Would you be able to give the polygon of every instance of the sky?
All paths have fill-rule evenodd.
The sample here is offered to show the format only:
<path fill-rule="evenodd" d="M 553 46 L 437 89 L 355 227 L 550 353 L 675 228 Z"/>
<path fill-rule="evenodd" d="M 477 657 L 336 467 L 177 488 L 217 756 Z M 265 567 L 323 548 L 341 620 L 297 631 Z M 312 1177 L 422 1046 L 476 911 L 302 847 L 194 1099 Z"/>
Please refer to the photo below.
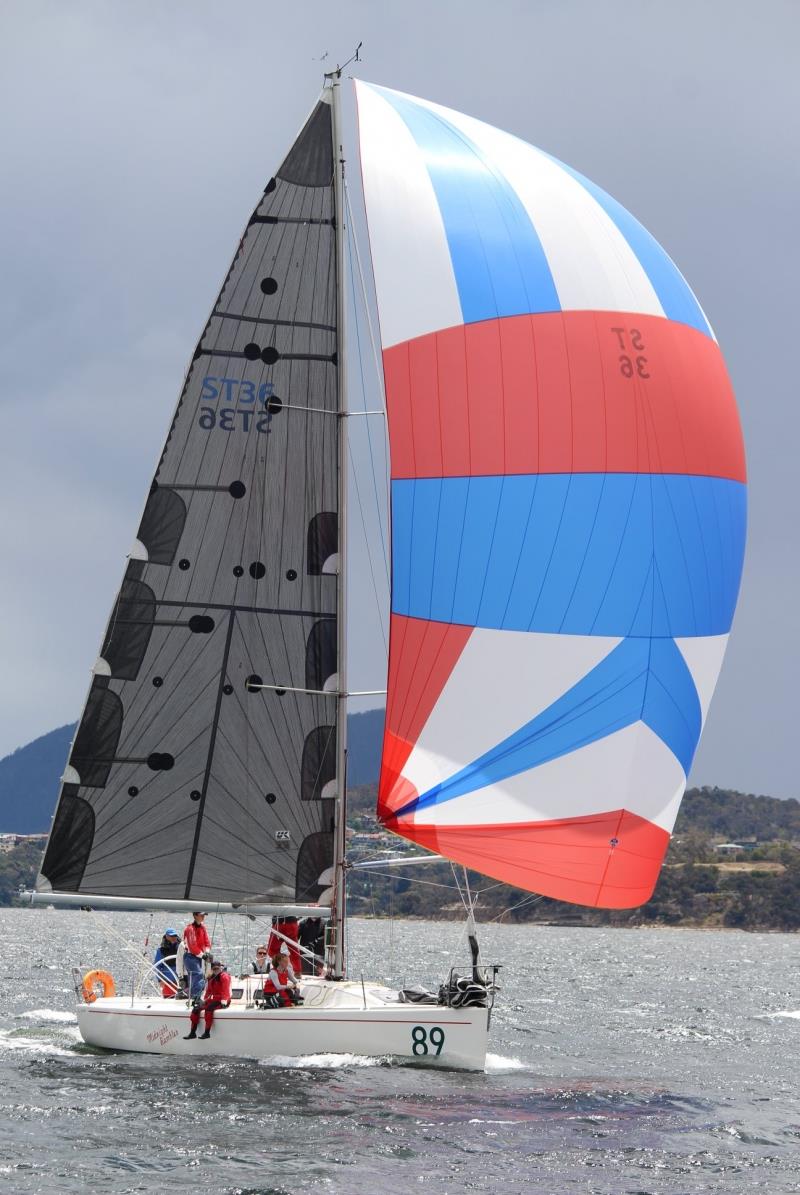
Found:
<path fill-rule="evenodd" d="M 314 103 L 325 72 L 364 42 L 358 76 L 476 115 L 549 151 L 607 189 L 648 227 L 685 273 L 716 330 L 737 394 L 747 447 L 750 494 L 749 538 L 742 590 L 731 643 L 689 782 L 800 798 L 795 738 L 800 593 L 798 473 L 797 280 L 800 275 L 800 6 L 792 0 L 673 0 L 667 5 L 638 0 L 410 0 L 394 5 L 357 0 L 280 5 L 270 0 L 129 0 L 1 0 L 0 5 L 0 511 L 0 676 L 0 756 L 79 715 L 97 650 L 188 361 L 251 209 Z M 363 430 L 353 446 L 363 477 L 354 503 L 351 590 L 359 593 L 350 640 L 350 688 L 382 688 L 387 569 L 375 500 L 384 483 L 367 465 Z M 368 367 L 353 405 L 376 405 L 375 380 Z M 378 472 L 383 467 L 380 425 L 372 427 Z"/>

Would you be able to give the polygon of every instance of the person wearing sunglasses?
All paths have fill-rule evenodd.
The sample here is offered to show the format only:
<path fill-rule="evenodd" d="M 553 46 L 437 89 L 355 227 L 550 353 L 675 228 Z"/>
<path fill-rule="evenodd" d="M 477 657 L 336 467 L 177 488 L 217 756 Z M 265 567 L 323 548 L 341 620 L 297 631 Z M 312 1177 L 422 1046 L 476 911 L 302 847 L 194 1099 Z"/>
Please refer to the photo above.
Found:
<path fill-rule="evenodd" d="M 268 974 L 271 966 L 271 961 L 266 946 L 257 946 L 255 958 L 252 964 L 252 971 L 256 974 Z"/>

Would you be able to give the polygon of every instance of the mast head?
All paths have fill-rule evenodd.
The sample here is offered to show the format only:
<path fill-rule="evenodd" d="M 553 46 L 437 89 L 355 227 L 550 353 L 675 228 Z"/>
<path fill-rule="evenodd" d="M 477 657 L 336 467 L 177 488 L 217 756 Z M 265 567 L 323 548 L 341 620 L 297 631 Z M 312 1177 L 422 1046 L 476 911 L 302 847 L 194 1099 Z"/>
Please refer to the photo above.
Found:
<path fill-rule="evenodd" d="M 361 61 L 360 56 L 360 50 L 364 41 L 360 41 L 357 46 L 353 55 L 341 66 L 337 65 L 334 71 L 329 72 L 324 75 L 324 80 L 339 83 L 343 70 L 353 62 Z"/>

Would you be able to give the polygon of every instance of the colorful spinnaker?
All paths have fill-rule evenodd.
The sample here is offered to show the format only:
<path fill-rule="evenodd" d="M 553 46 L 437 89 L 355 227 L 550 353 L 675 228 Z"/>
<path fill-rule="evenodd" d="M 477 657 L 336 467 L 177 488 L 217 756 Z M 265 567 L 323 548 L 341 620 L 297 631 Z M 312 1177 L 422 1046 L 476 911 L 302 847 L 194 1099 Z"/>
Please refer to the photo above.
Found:
<path fill-rule="evenodd" d="M 704 313 L 675 265 L 648 232 L 617 202 L 578 173 L 515 137 L 454 111 L 390 90 L 357 82 L 363 184 L 380 319 L 391 450 L 392 602 L 387 714 L 378 813 L 391 830 L 480 872 L 556 898 L 588 905 L 625 908 L 646 901 L 655 885 L 723 657 L 740 581 L 746 525 L 745 459 L 735 402 L 720 351 Z"/>

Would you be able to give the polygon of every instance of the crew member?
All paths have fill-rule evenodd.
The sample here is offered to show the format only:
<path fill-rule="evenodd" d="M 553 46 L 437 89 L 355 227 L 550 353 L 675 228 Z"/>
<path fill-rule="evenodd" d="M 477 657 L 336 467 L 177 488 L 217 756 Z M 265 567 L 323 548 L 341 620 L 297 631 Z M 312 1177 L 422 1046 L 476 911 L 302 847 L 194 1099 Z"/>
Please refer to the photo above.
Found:
<path fill-rule="evenodd" d="M 257 946 L 255 954 L 255 959 L 252 964 L 252 972 L 256 974 L 267 975 L 272 965 L 266 946 Z"/>
<path fill-rule="evenodd" d="M 325 925 L 321 918 L 307 917 L 300 920 L 299 924 L 298 941 L 305 949 L 314 953 L 315 959 L 309 958 L 305 953 L 302 957 L 301 968 L 303 974 L 322 974 L 324 967 L 325 939 Z"/>
<path fill-rule="evenodd" d="M 299 986 L 289 959 L 288 949 L 285 948 L 283 952 L 276 954 L 272 960 L 272 966 L 263 988 L 265 995 L 276 994 L 284 1008 L 300 1003 Z"/>
<path fill-rule="evenodd" d="M 220 1008 L 227 1008 L 231 1000 L 231 977 L 225 970 L 224 963 L 219 960 L 211 960 L 211 975 L 206 984 L 203 999 L 194 1003 L 190 1016 L 191 1030 L 184 1040 L 191 1040 L 197 1037 L 196 1031 L 198 1026 L 201 1012 L 203 1012 L 205 1028 L 198 1040 L 206 1040 L 210 1037 L 215 1011 Z"/>
<path fill-rule="evenodd" d="M 194 911 L 192 915 L 193 920 L 184 930 L 183 939 L 185 947 L 184 962 L 185 969 L 189 979 L 189 999 L 196 999 L 202 994 L 204 983 L 203 959 L 210 957 L 212 944 L 204 924 L 206 913 L 202 911 Z"/>
<path fill-rule="evenodd" d="M 177 931 L 173 928 L 166 928 L 160 944 L 157 949 L 154 957 L 155 971 L 160 980 L 162 996 L 166 998 L 174 998 L 179 988 L 176 963 L 177 953 L 180 941 Z"/>
<path fill-rule="evenodd" d="M 298 940 L 298 920 L 294 915 L 280 918 L 272 917 L 272 929 L 267 945 L 269 957 L 274 957 L 281 949 L 285 945 L 289 952 L 290 963 L 295 971 L 301 971 L 301 956 L 296 944 Z M 289 939 L 288 945 L 285 939 Z"/>

